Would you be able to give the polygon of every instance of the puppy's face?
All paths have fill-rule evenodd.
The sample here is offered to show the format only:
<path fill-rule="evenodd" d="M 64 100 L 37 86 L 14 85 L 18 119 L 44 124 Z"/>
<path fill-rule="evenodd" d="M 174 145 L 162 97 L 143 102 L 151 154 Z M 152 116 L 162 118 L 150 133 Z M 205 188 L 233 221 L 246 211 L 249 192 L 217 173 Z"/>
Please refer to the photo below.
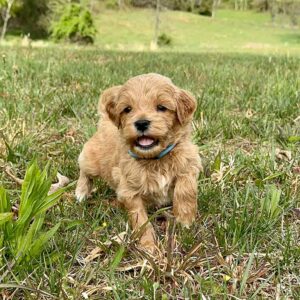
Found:
<path fill-rule="evenodd" d="M 106 103 L 106 110 L 112 120 L 120 130 L 122 138 L 132 151 L 142 158 L 150 158 L 155 157 L 169 145 L 177 142 L 178 136 L 186 129 L 186 125 L 190 122 L 193 113 L 196 107 L 196 102 L 193 97 L 186 92 L 178 88 L 167 78 L 157 74 L 148 74 L 135 77 L 131 79 L 122 86 L 116 87 L 118 94 Z"/>

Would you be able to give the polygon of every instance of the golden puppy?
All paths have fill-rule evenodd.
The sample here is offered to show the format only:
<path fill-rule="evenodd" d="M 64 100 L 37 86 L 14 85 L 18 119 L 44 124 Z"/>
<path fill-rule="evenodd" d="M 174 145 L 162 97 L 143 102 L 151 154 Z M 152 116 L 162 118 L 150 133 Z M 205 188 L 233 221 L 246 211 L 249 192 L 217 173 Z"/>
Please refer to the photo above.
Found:
<path fill-rule="evenodd" d="M 116 191 L 118 200 L 127 211 L 133 230 L 137 230 L 148 220 L 147 213 L 147 207 L 151 205 L 156 207 L 173 202 L 173 212 L 176 220 L 184 225 L 189 226 L 195 218 L 197 210 L 197 177 L 202 167 L 197 147 L 191 142 L 191 120 L 196 107 L 196 102 L 192 95 L 174 85 L 170 79 L 158 74 L 145 74 L 130 79 L 123 86 L 116 86 L 104 91 L 99 102 L 99 113 L 101 117 L 97 131 L 94 135 L 85 145 L 79 157 L 80 174 L 76 189 L 76 197 L 80 201 L 90 194 L 92 187 L 92 177 L 102 177 Z M 149 250 L 154 250 L 155 244 L 155 236 L 152 224 L 148 222 L 140 239 L 140 245 Z"/>

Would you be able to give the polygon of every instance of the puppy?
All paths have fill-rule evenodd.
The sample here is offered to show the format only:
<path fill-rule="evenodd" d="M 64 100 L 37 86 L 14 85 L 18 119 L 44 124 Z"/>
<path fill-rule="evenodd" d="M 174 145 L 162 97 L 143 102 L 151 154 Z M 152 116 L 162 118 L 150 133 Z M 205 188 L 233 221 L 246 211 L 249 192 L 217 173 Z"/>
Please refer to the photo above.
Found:
<path fill-rule="evenodd" d="M 152 252 L 155 248 L 155 236 L 152 224 L 148 222 L 147 207 L 152 206 L 158 207 L 172 202 L 174 215 L 177 221 L 186 226 L 190 225 L 196 217 L 197 207 L 197 178 L 200 170 L 202 169 L 197 147 L 191 142 L 191 122 L 196 106 L 196 102 L 193 96 L 187 92 L 175 86 L 170 79 L 158 74 L 146 74 L 131 78 L 123 85 L 113 87 L 104 91 L 99 102 L 98 109 L 100 120 L 97 131 L 94 135 L 84 146 L 79 158 L 80 174 L 76 189 L 76 196 L 79 202 L 90 195 L 92 187 L 92 178 L 101 177 L 116 191 L 118 200 L 127 211 L 132 228 L 136 231 L 144 224 L 143 233 L 140 238 L 141 246 Z"/>

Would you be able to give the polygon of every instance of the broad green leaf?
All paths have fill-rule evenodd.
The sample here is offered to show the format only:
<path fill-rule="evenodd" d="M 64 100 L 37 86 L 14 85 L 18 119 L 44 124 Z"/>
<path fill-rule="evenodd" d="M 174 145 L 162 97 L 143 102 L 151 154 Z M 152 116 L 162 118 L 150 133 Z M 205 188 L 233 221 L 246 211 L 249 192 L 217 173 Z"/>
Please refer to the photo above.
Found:
<path fill-rule="evenodd" d="M 21 228 L 27 227 L 31 221 L 33 217 L 40 213 L 39 208 L 47 198 L 47 194 L 51 186 L 51 182 L 47 179 L 46 168 L 41 173 L 38 167 L 36 161 L 35 160 L 31 166 L 28 169 L 25 175 L 24 181 L 22 187 L 22 191 L 20 207 L 19 212 L 19 218 L 17 222 L 18 230 Z"/>
<path fill-rule="evenodd" d="M 11 204 L 8 197 L 6 190 L 1 186 L 0 187 L 0 213 L 3 212 L 1 213 L 7 212 L 11 212 Z"/>
<path fill-rule="evenodd" d="M 27 225 L 28 227 L 32 218 L 31 217 L 32 207 L 30 206 L 28 206 L 27 210 L 23 212 L 22 216 L 19 215 L 18 220 L 17 218 L 15 229 L 18 234 L 21 234 L 27 230 Z"/>
<path fill-rule="evenodd" d="M 20 234 L 16 247 L 15 252 L 17 256 L 21 258 L 26 255 L 31 248 L 35 238 L 36 238 L 40 230 L 44 220 L 44 214 L 40 214 L 38 215 L 37 215 L 27 231 L 28 232 L 21 235 Z"/>
<path fill-rule="evenodd" d="M 270 203 L 269 213 L 272 218 L 277 217 L 280 211 L 279 203 L 281 194 L 281 190 L 278 189 L 274 187 L 272 190 L 271 198 Z"/>
<path fill-rule="evenodd" d="M 69 188 L 75 184 L 75 181 L 67 186 L 62 188 L 51 194 L 46 197 L 44 202 L 39 205 L 38 208 L 37 212 L 39 213 L 43 213 L 44 212 L 48 209 L 55 205 L 60 199 L 60 198 L 65 191 Z"/>
<path fill-rule="evenodd" d="M 42 213 L 46 211 L 48 209 L 55 205 L 60 199 L 61 195 L 65 192 L 66 188 L 63 188 L 59 190 L 52 194 L 47 196 L 44 202 L 40 204 L 37 208 L 37 213 Z"/>
<path fill-rule="evenodd" d="M 13 213 L 5 212 L 7 213 L 0 213 L 0 225 L 2 225 L 9 221 L 11 221 L 13 218 Z"/>
<path fill-rule="evenodd" d="M 212 171 L 220 171 L 221 167 L 221 154 L 222 153 L 218 152 L 217 156 L 216 156 L 212 167 Z"/>
<path fill-rule="evenodd" d="M 53 236 L 56 232 L 60 226 L 61 223 L 58 223 L 52 228 L 48 231 L 41 234 L 38 239 L 35 240 L 31 246 L 29 253 L 28 253 L 30 257 L 34 257 L 40 254 L 46 242 L 48 242 Z"/>
<path fill-rule="evenodd" d="M 300 136 L 292 136 L 288 137 L 288 142 L 293 143 L 300 142 Z"/>
<path fill-rule="evenodd" d="M 48 170 L 49 165 L 46 166 L 43 171 L 40 170 L 35 160 L 27 169 L 22 187 L 21 199 L 20 203 L 19 216 L 18 220 L 14 224 L 12 247 L 11 252 L 17 257 L 19 262 L 26 256 L 27 257 L 37 255 L 41 252 L 46 243 L 56 232 L 59 226 L 59 223 L 47 232 L 40 234 L 42 226 L 44 222 L 45 214 L 46 210 L 50 208 L 58 202 L 62 194 L 66 189 L 65 187 L 50 195 L 48 193 L 52 182 L 48 178 Z"/>
<path fill-rule="evenodd" d="M 35 176 L 39 176 L 39 172 L 37 169 L 36 162 L 34 162 L 27 170 L 25 176 L 24 181 L 22 185 L 22 190 L 20 203 L 19 212 L 19 217 L 21 220 L 23 216 L 30 206 L 31 208 L 32 206 L 32 202 L 30 197 L 35 186 Z"/>

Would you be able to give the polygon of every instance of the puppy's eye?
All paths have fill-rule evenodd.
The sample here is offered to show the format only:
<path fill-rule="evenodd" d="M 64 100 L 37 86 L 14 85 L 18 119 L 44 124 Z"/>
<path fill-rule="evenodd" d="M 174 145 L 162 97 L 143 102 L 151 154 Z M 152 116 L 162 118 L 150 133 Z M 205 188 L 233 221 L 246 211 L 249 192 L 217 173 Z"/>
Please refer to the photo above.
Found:
<path fill-rule="evenodd" d="M 157 105 L 157 111 L 165 112 L 167 109 L 165 106 L 161 105 Z"/>
<path fill-rule="evenodd" d="M 129 105 L 128 107 L 126 107 L 123 111 L 124 113 L 128 114 L 132 109 Z"/>

